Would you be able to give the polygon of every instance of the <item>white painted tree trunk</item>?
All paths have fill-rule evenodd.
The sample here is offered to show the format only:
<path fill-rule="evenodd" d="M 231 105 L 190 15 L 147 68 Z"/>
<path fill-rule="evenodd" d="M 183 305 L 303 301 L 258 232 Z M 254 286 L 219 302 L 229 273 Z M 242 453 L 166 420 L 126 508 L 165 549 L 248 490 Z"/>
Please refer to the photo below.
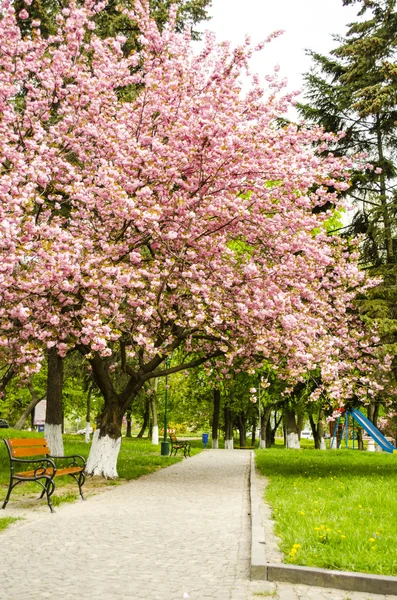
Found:
<path fill-rule="evenodd" d="M 294 432 L 290 432 L 287 436 L 287 448 L 290 449 L 300 449 L 300 443 L 298 433 Z"/>
<path fill-rule="evenodd" d="M 266 442 L 265 440 L 261 438 L 259 447 L 262 449 L 266 448 Z"/>
<path fill-rule="evenodd" d="M 152 444 L 153 444 L 157 445 L 159 442 L 159 434 L 158 425 L 154 425 L 152 431 Z"/>
<path fill-rule="evenodd" d="M 373 439 L 372 438 L 368 440 L 367 447 L 367 451 L 370 452 L 375 452 L 375 443 Z"/>
<path fill-rule="evenodd" d="M 90 431 L 91 425 L 90 427 L 90 422 L 86 422 L 85 433 L 85 442 L 88 443 L 90 442 Z"/>
<path fill-rule="evenodd" d="M 64 456 L 64 450 L 62 434 L 62 424 L 51 424 L 45 423 L 44 430 L 44 436 L 50 449 L 51 456 Z"/>
<path fill-rule="evenodd" d="M 233 438 L 228 440 L 225 439 L 225 449 L 229 450 L 233 450 L 234 448 L 234 442 Z"/>
<path fill-rule="evenodd" d="M 326 445 L 324 437 L 321 437 L 320 440 L 320 450 L 326 450 Z"/>
<path fill-rule="evenodd" d="M 212 439 L 212 449 L 217 449 L 219 448 L 218 439 L 217 437 L 216 439 Z"/>
<path fill-rule="evenodd" d="M 383 452 L 383 449 L 377 444 L 375 444 L 375 452 Z"/>
<path fill-rule="evenodd" d="M 117 439 L 113 439 L 106 435 L 102 437 L 99 437 L 100 429 L 96 429 L 85 470 L 88 475 L 98 475 L 110 479 L 118 478 L 117 467 L 117 460 L 121 444 L 121 436 Z"/>

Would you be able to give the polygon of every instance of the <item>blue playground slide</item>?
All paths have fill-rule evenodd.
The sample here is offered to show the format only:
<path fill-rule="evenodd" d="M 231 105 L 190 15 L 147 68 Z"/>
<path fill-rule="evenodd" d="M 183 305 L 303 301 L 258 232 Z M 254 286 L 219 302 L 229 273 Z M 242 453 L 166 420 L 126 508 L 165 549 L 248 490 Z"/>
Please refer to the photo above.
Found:
<path fill-rule="evenodd" d="M 383 435 L 359 410 L 355 409 L 349 411 L 352 416 L 356 421 L 375 441 L 384 451 L 391 453 L 397 453 L 397 450 Z"/>

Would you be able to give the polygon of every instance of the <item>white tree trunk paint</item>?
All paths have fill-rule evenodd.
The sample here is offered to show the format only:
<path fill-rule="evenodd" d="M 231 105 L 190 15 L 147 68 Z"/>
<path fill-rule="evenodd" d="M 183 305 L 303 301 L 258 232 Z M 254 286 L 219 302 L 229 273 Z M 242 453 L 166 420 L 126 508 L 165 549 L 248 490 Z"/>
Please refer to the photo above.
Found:
<path fill-rule="evenodd" d="M 320 440 L 320 450 L 326 450 L 326 445 L 324 437 L 321 437 Z"/>
<path fill-rule="evenodd" d="M 259 447 L 263 449 L 264 448 L 266 448 L 266 444 L 265 440 L 261 438 L 260 442 L 260 446 Z"/>
<path fill-rule="evenodd" d="M 377 444 L 375 444 L 375 452 L 383 452 L 383 449 Z"/>
<path fill-rule="evenodd" d="M 86 422 L 85 433 L 85 442 L 88 443 L 90 442 L 90 429 L 91 427 L 90 422 Z"/>
<path fill-rule="evenodd" d="M 233 439 L 227 440 L 225 438 L 225 449 L 232 450 L 234 449 L 234 441 Z"/>
<path fill-rule="evenodd" d="M 287 448 L 290 449 L 300 449 L 300 443 L 298 433 L 294 432 L 290 432 L 287 436 Z"/>
<path fill-rule="evenodd" d="M 44 430 L 44 436 L 50 449 L 51 456 L 64 456 L 64 450 L 62 434 L 62 424 L 49 424 L 45 423 Z"/>
<path fill-rule="evenodd" d="M 369 439 L 368 440 L 367 447 L 367 451 L 370 452 L 375 452 L 375 443 L 373 439 L 371 438 Z"/>
<path fill-rule="evenodd" d="M 99 438 L 100 430 L 96 428 L 85 471 L 90 475 L 98 475 L 110 479 L 118 478 L 117 467 L 117 460 L 121 444 L 121 436 L 117 439 L 113 439 L 106 435 Z"/>
<path fill-rule="evenodd" d="M 218 439 L 217 437 L 216 439 L 212 439 L 212 449 L 217 449 L 219 448 Z"/>
<path fill-rule="evenodd" d="M 152 431 L 152 444 L 157 445 L 158 445 L 159 441 L 159 434 L 158 425 L 154 425 Z"/>

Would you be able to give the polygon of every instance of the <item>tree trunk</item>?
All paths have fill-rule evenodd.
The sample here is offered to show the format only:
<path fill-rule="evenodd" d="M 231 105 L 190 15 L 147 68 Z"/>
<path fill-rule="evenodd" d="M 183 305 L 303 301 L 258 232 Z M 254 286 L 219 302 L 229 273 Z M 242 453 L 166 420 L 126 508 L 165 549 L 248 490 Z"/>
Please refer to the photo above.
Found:
<path fill-rule="evenodd" d="M 297 427 L 295 411 L 289 409 L 285 410 L 285 418 L 286 440 L 286 447 L 290 449 L 299 449 L 300 445 L 298 433 L 298 427 Z"/>
<path fill-rule="evenodd" d="M 314 440 L 315 449 L 325 450 L 326 448 L 324 437 L 324 427 L 322 419 L 324 414 L 320 411 L 318 419 L 317 426 L 312 415 L 309 415 L 309 419 Z"/>
<path fill-rule="evenodd" d="M 218 440 L 219 420 L 220 408 L 220 402 L 221 398 L 219 389 L 213 389 L 213 407 L 212 430 L 212 449 L 218 449 L 219 445 Z"/>
<path fill-rule="evenodd" d="M 155 378 L 154 385 L 154 394 L 151 399 L 150 403 L 150 407 L 152 416 L 152 444 L 158 445 L 159 441 L 158 419 L 157 410 L 157 396 L 158 382 L 158 378 Z"/>
<path fill-rule="evenodd" d="M 146 404 L 144 414 L 144 420 L 141 429 L 138 434 L 137 437 L 139 438 L 143 438 L 143 436 L 148 426 L 149 422 L 150 412 L 149 401 L 147 401 Z"/>
<path fill-rule="evenodd" d="M 238 416 L 239 441 L 240 447 L 240 448 L 246 446 L 246 427 L 245 416 L 244 412 L 241 412 Z"/>
<path fill-rule="evenodd" d="M 35 407 L 44 397 L 40 398 L 38 397 L 31 383 L 29 381 L 28 386 L 32 399 L 28 406 L 26 407 L 21 416 L 18 420 L 13 429 L 20 430 L 23 428 L 25 422 L 28 417 L 33 411 Z"/>
<path fill-rule="evenodd" d="M 126 437 L 131 438 L 132 436 L 132 417 L 131 410 L 128 410 L 126 414 L 126 421 L 127 425 L 126 430 Z"/>
<path fill-rule="evenodd" d="M 298 433 L 299 440 L 300 440 L 302 429 L 303 431 L 304 423 L 304 414 L 300 413 L 299 413 L 296 420 Z"/>
<path fill-rule="evenodd" d="M 379 412 L 379 403 L 372 403 L 368 405 L 367 410 L 367 414 L 368 418 L 375 427 L 377 427 L 377 424 Z"/>
<path fill-rule="evenodd" d="M 48 444 L 52 456 L 64 456 L 64 451 L 62 433 L 62 399 L 63 377 L 63 359 L 58 354 L 56 347 L 49 348 L 48 355 L 47 395 L 46 422 L 45 420 L 44 436 Z"/>
<path fill-rule="evenodd" d="M 121 442 L 121 429 L 124 410 L 120 405 L 116 396 L 106 397 L 104 407 L 100 421 L 100 426 L 95 431 L 86 467 L 86 473 L 90 475 L 97 475 L 102 476 L 108 479 L 113 479 L 118 477 L 117 468 L 117 458 L 119 453 Z"/>
<path fill-rule="evenodd" d="M 255 446 L 256 438 L 256 431 L 257 425 L 255 417 L 252 422 L 251 445 L 254 446 Z"/>
<path fill-rule="evenodd" d="M 389 213 L 389 209 L 387 201 L 387 192 L 386 177 L 384 169 L 384 160 L 383 143 L 380 119 L 378 114 L 376 118 L 377 126 L 377 143 L 379 163 L 383 170 L 379 177 L 380 187 L 380 198 L 382 217 L 384 228 L 384 233 L 387 261 L 389 263 L 394 263 L 393 235 L 392 234 L 391 218 Z"/>
<path fill-rule="evenodd" d="M 89 385 L 87 396 L 86 417 L 85 439 L 85 443 L 90 443 L 90 432 L 91 424 L 90 426 L 91 419 L 90 415 L 91 405 L 91 399 L 92 387 L 93 386 Z"/>
<path fill-rule="evenodd" d="M 358 450 L 364 450 L 363 435 L 363 431 L 361 427 L 357 427 L 357 438 Z"/>
<path fill-rule="evenodd" d="M 230 407 L 225 406 L 224 410 L 225 432 L 225 440 L 224 445 L 225 449 L 234 449 L 233 430 L 233 424 L 232 415 Z"/>

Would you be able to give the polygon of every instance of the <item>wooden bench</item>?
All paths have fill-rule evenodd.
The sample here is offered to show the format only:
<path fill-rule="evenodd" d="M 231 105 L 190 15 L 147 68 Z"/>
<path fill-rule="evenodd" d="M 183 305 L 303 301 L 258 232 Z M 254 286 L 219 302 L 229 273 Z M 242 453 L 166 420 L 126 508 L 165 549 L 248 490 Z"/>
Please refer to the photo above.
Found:
<path fill-rule="evenodd" d="M 177 437 L 172 433 L 169 434 L 171 446 L 170 456 L 174 455 L 175 457 L 178 451 L 178 450 L 182 450 L 185 458 L 190 455 L 191 445 L 189 441 L 179 440 L 178 441 Z"/>
<path fill-rule="evenodd" d="M 85 459 L 79 455 L 56 457 L 50 455 L 50 450 L 45 439 L 29 438 L 24 439 L 4 439 L 8 452 L 10 460 L 10 478 L 8 492 L 2 507 L 4 510 L 9 500 L 10 495 L 14 487 L 20 483 L 26 481 L 33 481 L 39 483 L 43 489 L 40 498 L 46 494 L 48 505 L 52 513 L 54 511 L 51 501 L 51 497 L 55 488 L 54 477 L 68 475 L 74 478 L 78 485 L 80 494 L 83 500 L 82 486 L 85 480 L 84 472 L 85 466 Z M 56 466 L 56 461 L 69 461 L 67 466 Z M 24 468 L 28 468 L 20 472 L 15 472 L 16 465 L 18 470 Z"/>

